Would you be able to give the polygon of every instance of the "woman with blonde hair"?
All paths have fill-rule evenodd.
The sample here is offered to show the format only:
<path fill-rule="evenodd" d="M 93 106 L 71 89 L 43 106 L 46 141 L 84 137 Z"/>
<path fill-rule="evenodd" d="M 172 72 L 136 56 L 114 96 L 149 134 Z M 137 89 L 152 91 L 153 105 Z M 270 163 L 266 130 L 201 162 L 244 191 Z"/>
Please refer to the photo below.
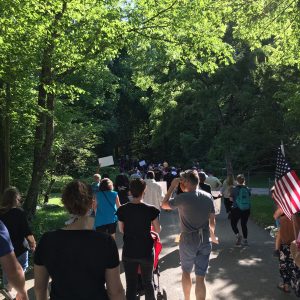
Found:
<path fill-rule="evenodd" d="M 228 219 L 232 218 L 231 217 L 231 213 L 232 207 L 233 202 L 230 200 L 230 196 L 234 187 L 235 185 L 236 187 L 236 182 L 235 182 L 233 174 L 228 174 L 226 179 L 224 180 L 223 185 L 221 191 L 222 197 L 223 195 L 225 210 L 226 208 L 226 212 L 228 215 Z"/>

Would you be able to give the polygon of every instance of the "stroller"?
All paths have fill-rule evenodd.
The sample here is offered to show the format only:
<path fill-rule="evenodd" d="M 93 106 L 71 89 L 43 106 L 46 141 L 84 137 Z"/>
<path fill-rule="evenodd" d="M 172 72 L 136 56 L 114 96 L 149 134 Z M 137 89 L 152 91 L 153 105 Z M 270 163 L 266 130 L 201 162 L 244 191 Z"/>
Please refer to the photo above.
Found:
<path fill-rule="evenodd" d="M 160 277 L 158 262 L 159 262 L 159 255 L 162 249 L 162 245 L 160 241 L 159 235 L 155 232 L 151 230 L 151 235 L 154 242 L 154 257 L 153 274 L 152 279 L 154 287 L 155 292 L 157 292 L 157 300 L 167 300 L 167 296 L 166 291 L 165 289 L 160 289 L 159 277 Z M 144 289 L 142 281 L 140 268 L 139 267 L 138 274 L 139 272 L 138 282 L 137 295 L 137 299 L 140 300 L 140 297 L 144 295 Z M 157 281 L 155 281 L 155 274 L 157 278 Z"/>

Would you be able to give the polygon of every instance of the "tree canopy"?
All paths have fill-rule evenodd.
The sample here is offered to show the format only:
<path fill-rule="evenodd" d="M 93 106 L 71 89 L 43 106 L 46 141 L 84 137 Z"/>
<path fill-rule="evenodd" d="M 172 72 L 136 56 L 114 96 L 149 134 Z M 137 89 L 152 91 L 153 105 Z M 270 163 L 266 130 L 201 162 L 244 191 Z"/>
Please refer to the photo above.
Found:
<path fill-rule="evenodd" d="M 294 165 L 299 168 L 299 116 L 299 1 L 197 0 L 135 0 L 130 1 L 112 0 L 102 1 L 88 0 L 8 1 L 0 3 L 0 195 L 10 183 L 19 186 L 26 195 L 25 208 L 29 215 L 34 215 L 37 200 L 42 188 L 53 174 L 81 177 L 94 172 L 97 157 L 113 154 L 116 160 L 125 155 L 150 161 L 167 160 L 187 167 L 194 161 L 201 161 L 204 166 L 215 168 L 227 167 L 235 170 L 273 168 L 276 148 L 281 140 L 289 146 L 288 153 Z"/>

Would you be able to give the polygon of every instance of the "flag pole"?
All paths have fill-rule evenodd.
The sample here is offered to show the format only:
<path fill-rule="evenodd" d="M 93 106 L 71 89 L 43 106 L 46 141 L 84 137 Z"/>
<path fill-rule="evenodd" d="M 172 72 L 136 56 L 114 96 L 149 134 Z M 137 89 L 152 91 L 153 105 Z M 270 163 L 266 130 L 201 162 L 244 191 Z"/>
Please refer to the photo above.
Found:
<path fill-rule="evenodd" d="M 280 146 L 283 156 L 285 157 L 284 145 L 282 139 L 281 141 L 281 145 Z"/>

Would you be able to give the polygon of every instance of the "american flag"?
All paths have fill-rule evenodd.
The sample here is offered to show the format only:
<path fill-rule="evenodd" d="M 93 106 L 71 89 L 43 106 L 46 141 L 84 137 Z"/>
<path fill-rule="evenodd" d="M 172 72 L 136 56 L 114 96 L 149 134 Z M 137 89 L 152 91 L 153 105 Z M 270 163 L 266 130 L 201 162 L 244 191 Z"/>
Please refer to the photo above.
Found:
<path fill-rule="evenodd" d="M 300 181 L 295 172 L 295 171 L 291 170 L 290 166 L 286 160 L 281 147 L 279 147 L 278 151 L 276 167 L 275 178 L 275 186 L 274 190 L 273 197 L 277 203 L 282 209 L 285 214 L 291 221 L 293 214 L 300 211 Z"/>

